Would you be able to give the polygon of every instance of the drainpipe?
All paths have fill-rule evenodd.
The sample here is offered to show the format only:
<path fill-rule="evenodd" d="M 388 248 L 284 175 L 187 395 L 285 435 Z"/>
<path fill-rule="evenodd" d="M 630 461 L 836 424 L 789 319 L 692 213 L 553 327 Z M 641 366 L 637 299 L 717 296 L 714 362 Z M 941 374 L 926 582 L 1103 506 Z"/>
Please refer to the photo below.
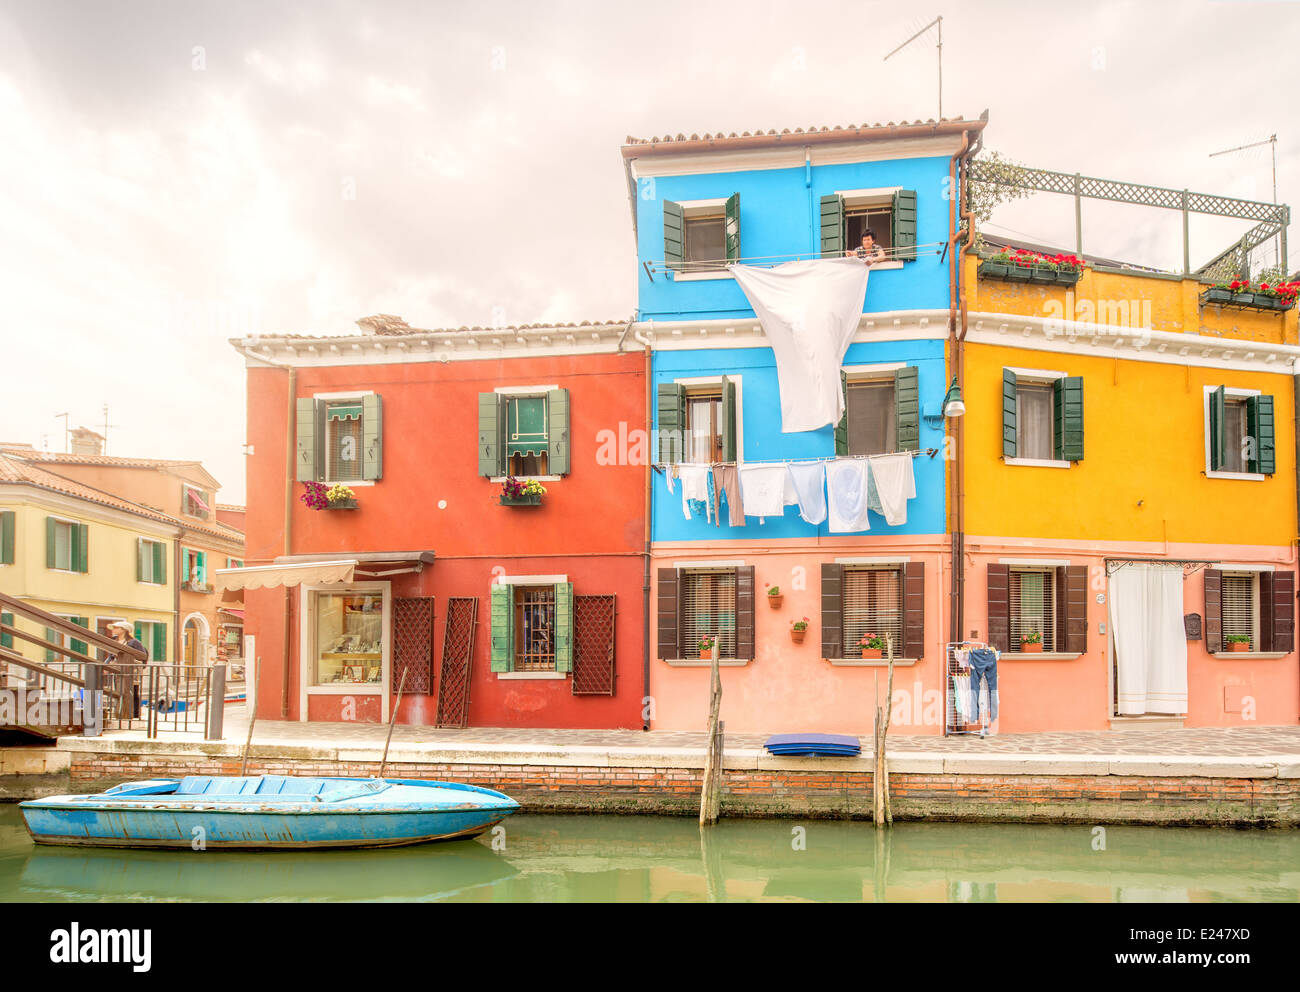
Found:
<path fill-rule="evenodd" d="M 967 304 L 964 251 L 973 231 L 974 219 L 967 202 L 968 187 L 966 180 L 970 161 L 982 146 L 983 131 L 980 131 L 973 145 L 961 156 L 961 185 L 957 190 L 966 233 L 961 239 L 960 251 L 953 257 L 958 264 L 957 279 L 960 324 L 957 343 L 957 373 L 959 383 L 964 382 L 965 341 L 968 329 L 968 308 Z M 956 448 L 957 530 L 959 561 L 961 567 L 956 608 L 957 629 L 959 633 L 964 627 L 965 585 L 964 557 L 965 553 L 965 486 L 964 481 L 965 417 L 958 419 L 956 430 Z"/>
<path fill-rule="evenodd" d="M 958 286 L 960 259 L 956 249 L 959 236 L 957 216 L 958 162 L 969 148 L 969 131 L 963 131 L 961 147 L 951 156 L 949 170 L 950 188 L 953 192 L 949 209 L 950 237 L 948 247 L 950 292 L 949 351 L 955 374 L 960 385 L 959 359 L 960 343 L 958 332 L 959 291 Z M 964 579 L 964 571 L 961 547 L 960 516 L 961 471 L 960 442 L 958 442 L 955 461 L 952 473 L 950 535 L 951 563 L 949 613 L 949 641 L 962 640 L 962 615 L 959 605 Z M 960 423 L 953 427 L 960 434 Z"/>
<path fill-rule="evenodd" d="M 644 553 L 643 558 L 643 695 L 642 712 L 647 712 L 644 700 L 649 699 L 651 670 L 650 658 L 651 523 L 653 488 L 653 453 L 649 450 L 652 420 L 652 351 L 649 339 L 638 332 L 634 332 L 634 338 L 643 345 L 645 358 L 645 398 L 647 445 L 645 471 Z M 643 715 L 643 731 L 650 731 L 649 719 Z"/>
<path fill-rule="evenodd" d="M 296 390 L 296 368 L 289 366 L 288 371 L 286 434 L 286 462 L 284 520 L 283 526 L 284 538 L 284 552 L 286 556 L 291 554 L 292 515 L 296 457 L 294 427 Z M 290 674 L 292 589 L 286 585 L 284 604 L 284 647 L 282 669 L 281 720 L 287 720 L 289 712 L 289 684 Z M 305 718 L 306 714 L 300 714 L 300 718 Z"/>

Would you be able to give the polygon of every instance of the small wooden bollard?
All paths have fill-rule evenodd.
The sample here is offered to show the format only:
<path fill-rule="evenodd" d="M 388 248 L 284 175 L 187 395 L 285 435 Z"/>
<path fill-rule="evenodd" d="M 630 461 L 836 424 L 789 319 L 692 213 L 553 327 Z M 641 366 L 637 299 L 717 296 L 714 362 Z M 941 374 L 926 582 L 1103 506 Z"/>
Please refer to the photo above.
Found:
<path fill-rule="evenodd" d="M 711 685 L 708 730 L 708 743 L 702 785 L 699 822 L 702 827 L 716 822 L 720 814 L 721 769 L 722 765 L 722 725 L 719 719 L 721 691 L 719 660 L 719 644 L 715 637 L 711 652 Z"/>

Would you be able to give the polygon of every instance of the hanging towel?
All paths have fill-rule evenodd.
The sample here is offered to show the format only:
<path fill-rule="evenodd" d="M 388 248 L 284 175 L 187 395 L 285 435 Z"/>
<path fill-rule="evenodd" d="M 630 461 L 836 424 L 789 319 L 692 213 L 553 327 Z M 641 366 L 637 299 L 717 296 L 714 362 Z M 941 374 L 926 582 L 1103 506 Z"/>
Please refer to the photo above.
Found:
<path fill-rule="evenodd" d="M 869 267 L 854 257 L 789 262 L 769 268 L 733 264 L 728 267 L 752 306 L 772 346 L 777 366 L 783 433 L 809 431 L 838 423 L 845 411 L 840 376 L 841 361 L 856 331 L 863 310 Z"/>
<path fill-rule="evenodd" d="M 710 510 L 709 484 L 710 466 L 706 464 L 682 464 L 678 466 L 682 487 L 682 502 L 684 515 L 687 520 L 692 520 L 690 503 L 702 502 L 704 506 L 696 508 L 698 512 L 703 512 L 707 519 L 711 519 Z"/>
<path fill-rule="evenodd" d="M 788 484 L 793 488 L 800 514 L 803 520 L 812 525 L 818 525 L 825 521 L 828 513 L 825 490 L 825 466 L 823 462 L 789 464 Z"/>
<path fill-rule="evenodd" d="M 907 500 L 916 497 L 912 455 L 906 452 L 869 457 L 867 461 L 869 467 L 868 506 L 885 517 L 887 524 L 891 526 L 900 526 L 907 522 Z"/>
<path fill-rule="evenodd" d="M 784 514 L 787 471 L 787 465 L 781 464 L 746 465 L 738 466 L 744 515 L 765 518 L 770 516 L 781 518 Z"/>
<path fill-rule="evenodd" d="M 744 511 L 742 504 L 739 475 L 736 465 L 714 464 L 713 469 L 714 503 L 715 521 L 720 527 L 721 519 L 719 499 L 725 494 L 729 515 L 728 520 L 730 527 L 745 527 Z"/>
<path fill-rule="evenodd" d="M 669 495 L 674 494 L 674 481 L 677 477 L 677 464 L 671 464 L 665 468 L 665 477 L 667 488 Z"/>
<path fill-rule="evenodd" d="M 845 533 L 869 530 L 867 497 L 867 462 L 862 459 L 847 458 L 834 460 L 826 466 L 829 516 L 829 531 L 833 533 Z"/>

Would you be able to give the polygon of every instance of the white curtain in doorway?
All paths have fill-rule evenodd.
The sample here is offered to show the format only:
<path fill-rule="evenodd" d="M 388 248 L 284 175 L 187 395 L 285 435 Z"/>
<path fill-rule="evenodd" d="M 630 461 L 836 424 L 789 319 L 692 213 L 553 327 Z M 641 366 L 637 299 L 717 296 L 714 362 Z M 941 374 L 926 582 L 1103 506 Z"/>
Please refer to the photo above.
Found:
<path fill-rule="evenodd" d="M 1187 712 L 1187 655 L 1183 611 L 1183 573 L 1181 568 L 1149 565 L 1127 565 L 1119 568 L 1109 579 L 1109 614 L 1117 661 L 1118 715 L 1138 715 L 1146 713 L 1182 714 Z"/>

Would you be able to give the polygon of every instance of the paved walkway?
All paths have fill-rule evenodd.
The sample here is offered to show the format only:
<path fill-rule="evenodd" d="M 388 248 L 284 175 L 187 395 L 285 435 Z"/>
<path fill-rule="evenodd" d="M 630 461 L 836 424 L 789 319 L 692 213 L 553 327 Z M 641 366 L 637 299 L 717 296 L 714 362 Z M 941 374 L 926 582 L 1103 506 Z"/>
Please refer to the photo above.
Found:
<path fill-rule="evenodd" d="M 1251 727 L 1032 733 L 989 736 L 889 735 L 890 753 L 1024 756 L 1171 756 L 1203 759 L 1300 756 L 1300 726 Z M 707 736 L 704 732 L 498 728 L 445 729 L 400 725 L 393 728 L 393 751 L 428 744 L 434 749 L 555 749 L 564 748 L 647 751 L 704 750 Z M 388 727 L 379 724 L 260 721 L 255 725 L 254 746 L 382 748 Z M 247 736 L 247 720 L 242 705 L 226 707 L 224 744 L 242 747 Z M 727 752 L 761 750 L 768 734 L 726 734 Z M 200 743 L 202 734 L 162 732 L 159 741 Z M 144 741 L 144 731 L 106 731 L 105 739 Z M 868 734 L 861 739 L 865 753 L 871 751 Z"/>

